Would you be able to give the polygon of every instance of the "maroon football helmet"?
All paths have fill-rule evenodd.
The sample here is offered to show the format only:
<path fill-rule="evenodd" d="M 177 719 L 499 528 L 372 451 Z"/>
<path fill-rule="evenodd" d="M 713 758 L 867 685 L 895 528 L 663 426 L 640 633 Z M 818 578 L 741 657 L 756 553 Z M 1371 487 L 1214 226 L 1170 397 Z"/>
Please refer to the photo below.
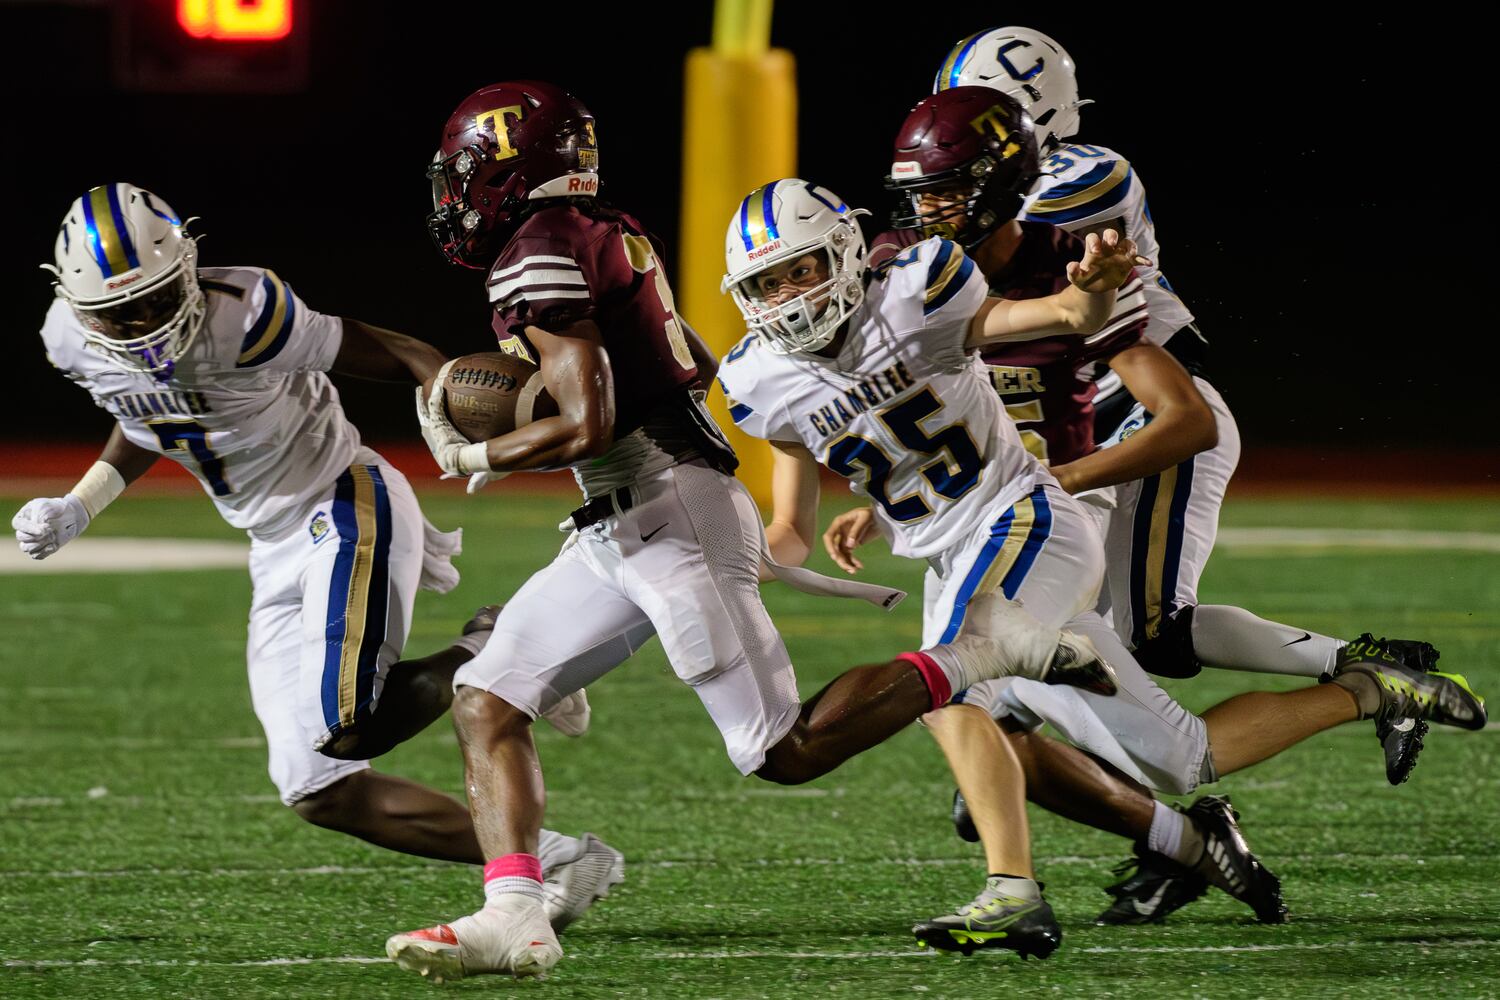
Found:
<path fill-rule="evenodd" d="M 467 97 L 447 120 L 439 149 L 427 173 L 432 183 L 434 210 L 427 218 L 429 234 L 448 261 L 477 269 L 487 267 L 521 220 L 531 199 L 558 197 L 592 197 L 598 192 L 597 149 L 593 116 L 581 102 L 555 85 L 537 81 L 509 81 L 486 86 Z"/>
<path fill-rule="evenodd" d="M 968 86 L 941 91 L 920 101 L 909 114 L 896 137 L 893 164 L 884 186 L 899 194 L 891 221 L 894 228 L 919 228 L 925 236 L 940 235 L 972 248 L 997 226 L 1014 218 L 1038 172 L 1037 147 L 1031 120 L 1017 100 L 989 88 Z M 937 194 L 946 205 L 925 211 L 921 205 L 925 193 Z"/>

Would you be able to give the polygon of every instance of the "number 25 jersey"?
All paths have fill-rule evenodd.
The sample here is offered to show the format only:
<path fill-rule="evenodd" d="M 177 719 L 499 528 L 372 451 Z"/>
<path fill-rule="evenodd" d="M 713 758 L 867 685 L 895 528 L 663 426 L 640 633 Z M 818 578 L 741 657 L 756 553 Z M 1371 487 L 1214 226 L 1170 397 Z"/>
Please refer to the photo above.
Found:
<path fill-rule="evenodd" d="M 933 237 L 904 250 L 871 282 L 836 357 L 773 354 L 752 334 L 727 355 L 718 373 L 737 426 L 756 437 L 802 445 L 874 502 L 877 519 L 897 555 L 929 558 L 966 539 L 975 530 L 1050 476 L 1025 448 L 975 357 L 964 346 L 972 319 L 986 295 L 986 281 L 956 243 Z"/>

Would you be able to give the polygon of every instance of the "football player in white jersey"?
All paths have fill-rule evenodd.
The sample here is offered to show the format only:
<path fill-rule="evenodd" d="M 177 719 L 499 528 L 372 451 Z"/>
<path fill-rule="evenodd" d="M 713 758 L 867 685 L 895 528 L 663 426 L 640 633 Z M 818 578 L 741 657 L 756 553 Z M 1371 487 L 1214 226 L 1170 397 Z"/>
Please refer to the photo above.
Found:
<path fill-rule="evenodd" d="M 1032 114 L 1042 152 L 1041 173 L 1025 199 L 1019 219 L 1051 223 L 1080 235 L 1108 228 L 1123 230 L 1156 263 L 1143 270 L 1150 317 L 1145 334 L 1182 362 L 1214 413 L 1219 429 L 1217 445 L 1157 474 L 1115 488 L 1117 506 L 1106 522 L 1106 545 L 1110 568 L 1105 597 L 1114 626 L 1145 669 L 1163 676 L 1188 678 L 1207 666 L 1324 678 L 1344 660 L 1383 655 L 1418 670 L 1435 670 L 1439 651 L 1424 641 L 1375 638 L 1368 632 L 1348 641 L 1265 620 L 1239 607 L 1197 604 L 1197 585 L 1216 536 L 1218 512 L 1240 455 L 1240 436 L 1230 409 L 1209 380 L 1205 362 L 1207 344 L 1192 315 L 1160 269 L 1161 254 L 1143 180 L 1126 158 L 1106 147 L 1079 142 L 1080 108 L 1092 101 L 1080 98 L 1074 61 L 1055 40 L 1033 29 L 1011 26 L 974 34 L 956 44 L 935 75 L 934 92 L 961 86 L 984 86 L 1009 94 Z M 1100 446 L 1111 447 L 1152 421 L 1152 416 L 1111 371 L 1097 382 L 1095 429 Z M 1404 783 L 1415 765 L 1427 730 L 1427 721 L 1403 716 L 1375 719 L 1390 784 Z M 1135 921 L 1135 910 L 1114 912 L 1136 897 L 1162 899 L 1148 854 L 1141 869 L 1111 890 L 1125 892 L 1105 918 Z M 1148 571 L 1166 557 L 1160 573 Z"/>
<path fill-rule="evenodd" d="M 1032 322 L 1032 309 L 1065 298 L 1075 287 L 1042 298 L 986 299 L 987 280 L 957 244 L 939 237 L 925 239 L 896 256 L 859 297 L 846 290 L 866 283 L 862 253 L 840 262 L 833 250 L 861 240 L 841 200 L 816 186 L 785 179 L 754 192 L 741 207 L 742 240 L 731 229 L 726 282 L 754 333 L 727 355 L 719 373 L 737 425 L 774 445 L 771 551 L 782 562 L 804 560 L 817 534 L 817 464 L 841 473 L 871 498 L 875 521 L 897 554 L 923 558 L 938 571 L 941 592 L 925 611 L 927 640 L 958 631 L 970 600 L 997 591 L 1010 601 L 1017 641 L 1064 625 L 1111 647 L 1105 658 L 1118 658 L 1120 697 L 1102 698 L 1084 691 L 1041 690 L 1026 680 L 988 681 L 972 700 L 998 700 L 1034 729 L 1046 720 L 1141 783 L 1182 793 L 1214 776 L 1215 752 L 1225 773 L 1253 763 L 1323 728 L 1373 712 L 1384 676 L 1374 664 L 1344 664 L 1331 686 L 1286 695 L 1286 709 L 1308 715 L 1309 725 L 1269 723 L 1279 706 L 1257 703 L 1260 735 L 1237 718 L 1213 730 L 1205 723 L 1168 698 L 1139 668 L 1092 608 L 1105 567 L 1095 522 L 1026 449 L 972 351 L 1007 340 L 1026 341 L 1082 328 Z M 1029 871 L 1029 852 L 1014 850 L 1015 864 L 995 870 L 979 897 L 957 914 L 917 926 L 918 937 L 942 947 L 1002 946 L 1044 956 L 1056 946 L 1060 933 Z M 1278 883 L 1249 853 L 1231 824 L 1179 819 L 1175 829 L 1207 876 L 1272 920 L 1281 913 Z M 978 720 L 980 733 L 971 745 L 940 738 L 965 794 L 989 791 L 992 755 L 1009 752 L 985 714 L 958 705 L 934 714 Z M 1484 725 L 1483 705 L 1459 682 L 1421 674 L 1443 706 L 1433 717 L 1472 728 Z M 1024 137 L 1001 129 L 985 176 L 1002 174 L 1008 158 L 1023 159 Z M 1088 236 L 1088 253 L 1110 252 L 1111 234 Z M 1120 784 L 1125 793 L 1152 819 L 1151 799 Z M 1112 315 L 1107 305 L 1087 333 L 1103 328 Z M 1065 266 L 1074 287 L 1080 267 Z"/>
<path fill-rule="evenodd" d="M 62 224 L 55 247 L 56 294 L 41 331 L 49 360 L 117 421 L 98 462 L 62 497 L 33 499 L 12 520 L 21 549 L 35 560 L 55 555 L 164 454 L 194 474 L 228 523 L 248 533 L 253 591 L 247 657 L 253 707 L 266 733 L 271 778 L 284 802 L 306 821 L 394 850 L 427 857 L 479 864 L 483 859 L 466 808 L 438 791 L 370 768 L 369 761 L 425 727 L 449 707 L 452 676 L 488 639 L 496 609 L 482 609 L 450 647 L 418 660 L 397 662 L 408 635 L 416 589 L 450 590 L 459 580 L 450 558 L 459 551 L 460 533 L 440 533 L 425 519 L 404 476 L 361 442 L 326 372 L 387 381 L 419 381 L 432 375 L 447 358 L 425 343 L 354 320 L 314 312 L 271 270 L 253 267 L 199 268 L 195 241 L 167 203 L 138 186 L 116 182 L 95 187 L 73 202 Z M 542 845 L 552 877 L 548 916 L 563 926 L 620 878 L 621 856 L 588 834 L 581 840 L 550 833 Z M 562 726 L 586 724 L 586 702 Z"/>
<path fill-rule="evenodd" d="M 1367 632 L 1350 642 L 1262 619 L 1239 607 L 1197 604 L 1197 583 L 1212 547 L 1225 489 L 1240 456 L 1240 437 L 1232 414 L 1207 377 L 1205 340 L 1189 310 L 1160 269 L 1161 254 L 1144 184 L 1133 164 L 1111 148 L 1079 142 L 1080 108 L 1093 102 L 1080 98 L 1074 61 L 1055 40 L 1033 29 L 1011 26 L 978 33 L 958 42 L 940 67 L 934 83 L 935 92 L 961 86 L 985 86 L 1011 95 L 1031 113 L 1041 149 L 1041 173 L 1025 199 L 1019 219 L 1049 223 L 1078 234 L 1112 228 L 1127 234 L 1154 263 L 1141 271 L 1150 315 L 1145 335 L 1181 361 L 1214 411 L 1219 425 L 1219 443 L 1184 466 L 1119 488 L 1106 539 L 1111 568 L 1108 595 L 1114 624 L 1144 668 L 1164 676 L 1188 678 L 1204 666 L 1323 678 L 1344 658 L 1372 653 L 1393 656 L 1409 666 L 1431 671 L 1438 660 L 1438 650 L 1424 641 L 1375 639 Z M 1171 495 L 1175 486 L 1182 495 L 1184 541 L 1178 566 L 1151 579 L 1173 581 L 1170 593 L 1148 593 L 1130 585 L 1131 568 L 1152 559 L 1151 545 L 1140 540 L 1166 534 L 1154 528 L 1150 496 Z M 1122 385 L 1118 376 L 1111 372 L 1098 381 L 1096 439 L 1107 447 L 1142 428 L 1152 417 Z M 1376 721 L 1390 783 L 1404 782 L 1415 764 L 1427 729 L 1426 721 L 1406 718 Z"/>

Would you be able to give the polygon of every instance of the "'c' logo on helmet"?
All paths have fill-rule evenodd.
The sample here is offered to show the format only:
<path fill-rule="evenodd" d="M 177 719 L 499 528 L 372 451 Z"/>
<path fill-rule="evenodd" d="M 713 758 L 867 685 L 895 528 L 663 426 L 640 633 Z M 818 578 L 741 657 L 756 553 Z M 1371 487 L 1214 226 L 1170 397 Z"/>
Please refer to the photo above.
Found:
<path fill-rule="evenodd" d="M 1011 51 L 1018 48 L 1028 48 L 1030 43 L 1020 39 L 1015 39 L 1000 47 L 996 57 L 1013 79 L 1019 82 L 1027 82 L 1043 71 L 1045 63 L 1043 57 L 1037 57 L 1035 64 L 1023 72 L 1019 70 L 1011 63 L 1006 54 Z"/>
<path fill-rule="evenodd" d="M 494 157 L 497 161 L 515 157 L 518 153 L 511 143 L 507 121 L 507 117 L 518 121 L 523 117 L 521 105 L 498 108 L 482 112 L 475 117 L 475 128 L 482 130 L 488 127 L 495 135 L 498 147 Z"/>
<path fill-rule="evenodd" d="M 1004 105 L 994 104 L 980 115 L 971 120 L 970 125 L 983 136 L 987 130 L 993 131 L 996 137 L 1005 144 L 1002 149 L 1002 157 L 1008 159 L 1021 151 L 1021 145 L 1010 139 L 1011 133 L 1006 123 L 1010 118 Z"/>

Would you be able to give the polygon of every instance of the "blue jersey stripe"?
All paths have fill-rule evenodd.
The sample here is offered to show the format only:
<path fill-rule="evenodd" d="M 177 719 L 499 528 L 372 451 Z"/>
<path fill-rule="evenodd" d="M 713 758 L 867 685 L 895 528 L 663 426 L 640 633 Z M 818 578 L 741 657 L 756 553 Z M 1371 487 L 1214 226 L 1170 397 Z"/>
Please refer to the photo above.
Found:
<path fill-rule="evenodd" d="M 945 305 L 967 284 L 974 270 L 974 265 L 972 259 L 966 256 L 960 265 L 957 271 L 947 284 L 932 301 L 924 304 L 924 315 L 933 313 Z"/>
<path fill-rule="evenodd" d="M 1119 183 L 1098 198 L 1066 209 L 1047 211 L 1029 210 L 1022 216 L 1023 220 L 1044 222 L 1056 225 L 1062 225 L 1098 214 L 1118 205 L 1126 198 L 1129 192 L 1133 171 L 1133 167 Z"/>
<path fill-rule="evenodd" d="M 729 413 L 733 421 L 737 424 L 753 414 L 753 409 L 747 405 L 741 404 L 734 404 L 729 407 Z"/>

